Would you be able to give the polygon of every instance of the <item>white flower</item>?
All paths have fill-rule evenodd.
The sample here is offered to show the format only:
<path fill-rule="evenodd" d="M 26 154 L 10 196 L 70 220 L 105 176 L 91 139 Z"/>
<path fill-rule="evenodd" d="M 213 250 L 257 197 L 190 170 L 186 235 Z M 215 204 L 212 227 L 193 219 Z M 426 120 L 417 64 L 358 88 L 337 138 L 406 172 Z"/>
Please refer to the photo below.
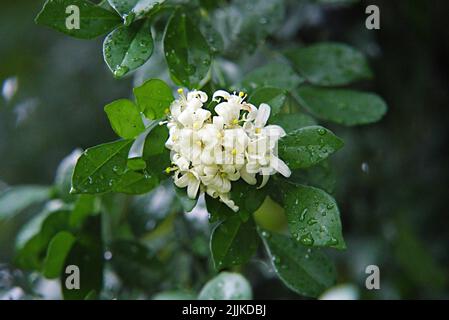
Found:
<path fill-rule="evenodd" d="M 262 104 L 257 108 L 245 101 L 246 96 L 242 93 L 232 94 L 222 90 L 216 91 L 213 96 L 213 100 L 219 102 L 215 108 L 215 116 L 209 111 L 203 108 L 208 99 L 206 93 L 199 91 L 189 91 L 186 96 L 180 88 L 180 97 L 171 104 L 167 124 L 169 135 L 165 145 L 171 152 L 171 160 L 174 166 L 167 169 L 167 173 L 174 171 L 174 184 L 181 188 L 187 187 L 187 193 L 190 198 L 195 198 L 200 190 L 224 203 L 234 211 L 238 211 L 238 207 L 230 197 L 233 182 L 241 178 L 249 184 L 253 185 L 257 183 L 256 174 L 262 175 L 262 183 L 258 188 L 262 187 L 268 182 L 269 176 L 277 172 L 287 177 L 291 174 L 290 170 L 284 162 L 276 156 L 277 141 L 285 135 L 285 131 L 279 126 L 267 124 L 272 109 L 266 104 Z"/>

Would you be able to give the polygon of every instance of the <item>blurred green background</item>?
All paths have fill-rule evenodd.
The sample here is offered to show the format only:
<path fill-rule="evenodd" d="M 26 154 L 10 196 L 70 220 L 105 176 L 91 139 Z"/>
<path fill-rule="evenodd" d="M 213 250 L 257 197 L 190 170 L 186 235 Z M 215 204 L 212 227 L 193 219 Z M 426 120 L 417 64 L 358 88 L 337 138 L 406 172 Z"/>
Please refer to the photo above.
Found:
<path fill-rule="evenodd" d="M 331 129 L 345 140 L 345 148 L 332 159 L 337 169 L 336 198 L 339 204 L 348 251 L 334 254 L 339 274 L 338 283 L 349 285 L 359 298 L 375 299 L 436 298 L 449 298 L 449 246 L 448 207 L 449 157 L 447 152 L 449 92 L 449 30 L 446 25 L 449 2 L 445 1 L 363 1 L 348 6 L 319 5 L 314 1 L 290 1 L 292 7 L 278 33 L 269 39 L 274 46 L 279 42 L 311 43 L 328 40 L 346 42 L 363 51 L 369 58 L 375 74 L 374 81 L 359 86 L 379 93 L 387 102 L 390 108 L 385 118 L 377 124 L 350 128 L 329 125 Z M 80 41 L 33 24 L 33 19 L 42 6 L 41 0 L 2 1 L 0 13 L 0 81 L 3 85 L 3 96 L 0 100 L 0 190 L 9 185 L 52 184 L 58 163 L 75 148 L 84 148 L 115 139 L 102 107 L 112 100 L 130 96 L 134 79 L 114 80 L 102 59 L 101 40 Z M 265 275 L 257 270 L 249 275 L 256 298 L 298 298 L 278 281 Z M 10 264 L 13 239 L 6 230 L 0 230 L 0 290 L 10 289 L 5 281 L 5 272 L 15 272 Z M 365 7 L 369 4 L 378 4 L 381 15 L 381 30 L 365 30 Z M 381 290 L 365 290 L 365 267 L 371 264 L 379 265 L 381 273 Z M 18 91 L 11 95 L 15 82 Z"/>

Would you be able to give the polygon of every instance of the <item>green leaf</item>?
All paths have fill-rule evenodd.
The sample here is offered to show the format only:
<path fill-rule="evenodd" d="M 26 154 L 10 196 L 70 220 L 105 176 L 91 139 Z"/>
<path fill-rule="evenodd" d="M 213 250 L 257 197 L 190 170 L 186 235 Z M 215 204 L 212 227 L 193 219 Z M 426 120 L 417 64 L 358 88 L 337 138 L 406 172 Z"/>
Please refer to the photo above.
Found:
<path fill-rule="evenodd" d="M 252 299 L 252 292 L 251 287 L 248 281 L 241 275 L 237 273 L 221 272 L 220 274 L 208 282 L 206 284 L 201 291 L 198 296 L 198 300 L 248 300 Z"/>
<path fill-rule="evenodd" d="M 271 87 L 264 87 L 256 90 L 252 93 L 248 100 L 248 101 L 256 106 L 260 106 L 260 104 L 264 103 L 268 104 L 271 108 L 270 116 L 274 116 L 279 113 L 287 102 L 289 98 L 287 90 Z"/>
<path fill-rule="evenodd" d="M 42 273 L 46 278 L 53 279 L 59 277 L 64 265 L 65 260 L 71 248 L 75 241 L 75 237 L 70 233 L 66 231 L 61 231 L 54 236 L 50 242 L 48 246 L 46 258 L 45 257 Z"/>
<path fill-rule="evenodd" d="M 109 68 L 116 78 L 120 78 L 129 72 L 143 65 L 152 55 L 154 46 L 151 31 L 150 21 L 148 20 L 142 23 L 137 22 L 129 26 L 123 26 L 119 27 L 110 33 L 105 39 L 103 43 L 103 56 Z"/>
<path fill-rule="evenodd" d="M 340 124 L 349 126 L 372 123 L 381 119 L 387 111 L 387 107 L 382 98 L 375 94 L 355 91 L 346 89 L 329 89 L 308 86 L 299 88 L 298 93 L 303 105 L 312 113 L 317 117 L 321 119 L 335 122 Z"/>
<path fill-rule="evenodd" d="M 335 43 L 320 43 L 306 47 L 287 50 L 285 55 L 293 64 L 294 68 L 312 84 L 327 86 L 334 86 L 345 85 L 359 80 L 372 78 L 372 74 L 367 62 L 363 54 L 355 49 L 343 44 Z"/>
<path fill-rule="evenodd" d="M 112 257 L 111 263 L 115 271 L 124 282 L 129 286 L 147 289 L 154 289 L 155 284 L 159 282 L 162 279 L 163 275 L 164 266 L 152 252 L 146 247 L 138 242 L 127 240 L 117 240 L 113 242 L 111 247 Z"/>
<path fill-rule="evenodd" d="M 71 193 L 90 194 L 99 194 L 107 192 L 119 192 L 131 194 L 138 194 L 145 193 L 152 189 L 158 184 L 158 180 L 157 176 L 146 171 L 142 173 L 130 170 L 127 166 L 128 154 L 130 148 L 133 140 L 122 140 L 100 145 L 85 150 L 76 165 L 72 180 L 72 188 Z"/>
<path fill-rule="evenodd" d="M 17 214 L 34 204 L 42 202 L 50 198 L 50 188 L 46 186 L 33 186 L 20 186 L 12 187 L 0 192 L 0 221 L 14 217 Z"/>
<path fill-rule="evenodd" d="M 75 149 L 61 161 L 56 171 L 54 183 L 57 192 L 57 196 L 63 200 L 67 202 L 71 202 L 75 200 L 76 196 L 69 194 L 71 187 L 71 181 L 75 165 L 78 159 L 81 155 L 82 151 L 81 149 Z"/>
<path fill-rule="evenodd" d="M 209 71 L 211 63 L 211 55 L 209 45 L 201 33 L 190 18 L 183 12 L 178 10 L 170 17 L 163 39 L 165 55 L 172 80 L 178 85 L 182 85 L 190 89 L 199 88 L 201 81 L 205 78 Z"/>
<path fill-rule="evenodd" d="M 73 209 L 70 216 L 69 223 L 71 227 L 76 228 L 80 228 L 84 222 L 87 217 L 93 214 L 97 213 L 97 209 L 95 205 L 96 201 L 96 197 L 91 195 L 80 195 L 76 201 Z"/>
<path fill-rule="evenodd" d="M 259 240 L 256 228 L 253 219 L 249 219 L 244 223 L 238 215 L 234 215 L 216 226 L 212 233 L 210 245 L 213 261 L 217 270 L 243 264 L 247 262 L 255 253 L 258 246 Z"/>
<path fill-rule="evenodd" d="M 285 130 L 287 134 L 292 132 L 298 129 L 309 126 L 313 126 L 317 124 L 315 120 L 307 114 L 301 113 L 290 113 L 288 114 L 282 113 L 270 118 L 269 121 L 270 124 L 275 124 L 281 126 Z"/>
<path fill-rule="evenodd" d="M 280 0 L 273 0 L 269 1 L 263 0 L 234 0 L 228 5 L 221 7 L 220 10 L 215 10 L 213 15 L 212 22 L 214 27 L 222 36 L 224 43 L 224 54 L 229 57 L 234 58 L 240 58 L 244 52 L 253 52 L 262 41 L 270 34 L 278 30 L 280 26 L 284 21 L 285 10 L 284 1 Z"/>
<path fill-rule="evenodd" d="M 196 295 L 191 294 L 191 293 L 180 291 L 166 291 L 158 293 L 152 297 L 152 300 L 194 300 L 196 299 Z"/>
<path fill-rule="evenodd" d="M 291 132 L 280 140 L 278 148 L 280 158 L 284 160 L 291 169 L 306 168 L 313 166 L 327 158 L 336 151 L 340 149 L 344 144 L 342 140 L 336 136 L 329 130 L 320 126 L 308 126 Z"/>
<path fill-rule="evenodd" d="M 77 38 L 86 39 L 92 39 L 108 32 L 120 24 L 121 21 L 119 16 L 112 12 L 94 4 L 86 0 L 47 0 L 42 10 L 37 16 L 35 20 L 37 24 L 47 26 L 56 30 Z M 72 27 L 78 27 L 73 23 L 76 13 L 76 7 L 79 8 L 79 29 Z"/>
<path fill-rule="evenodd" d="M 284 284 L 292 290 L 302 295 L 312 297 L 317 297 L 326 289 L 332 286 L 335 282 L 336 273 L 333 265 L 326 255 L 317 249 L 313 249 L 302 246 L 291 239 L 285 236 L 263 230 L 260 232 L 265 246 L 273 265 L 275 271 Z"/>
<path fill-rule="evenodd" d="M 321 162 L 317 165 L 306 169 L 293 170 L 291 175 L 288 179 L 288 182 L 297 185 L 310 185 L 324 190 L 329 193 L 333 193 L 335 189 L 336 179 L 336 175 L 332 167 L 327 160 Z"/>
<path fill-rule="evenodd" d="M 124 20 L 125 25 L 130 25 L 134 21 L 149 15 L 153 11 L 157 10 L 159 5 L 165 1 L 163 0 L 108 0 L 109 4 L 117 11 Z"/>
<path fill-rule="evenodd" d="M 241 90 L 246 91 L 252 91 L 261 87 L 271 87 L 288 90 L 291 90 L 295 88 L 300 84 L 304 82 L 304 79 L 297 74 L 288 64 L 273 62 L 275 63 L 269 63 L 252 71 L 245 76 L 241 83 Z"/>
<path fill-rule="evenodd" d="M 134 88 L 133 92 L 136 98 L 137 104 L 143 114 L 144 113 L 147 118 L 154 119 L 158 119 L 164 117 L 170 105 L 174 99 L 171 88 L 163 81 L 158 79 L 150 79 L 138 87 Z"/>
<path fill-rule="evenodd" d="M 211 223 L 226 219 L 228 217 L 235 215 L 235 212 L 228 207 L 227 205 L 220 201 L 218 200 L 220 199 L 209 197 L 211 196 L 206 195 L 205 197 L 206 205 L 207 210 L 209 214 L 209 220 Z"/>
<path fill-rule="evenodd" d="M 320 246 L 332 247 L 338 249 L 345 249 L 346 247 L 342 234 L 342 228 L 340 218 L 340 214 L 336 203 L 332 196 L 320 189 L 308 186 L 299 186 L 288 191 L 286 197 L 285 204 L 285 208 L 289 229 L 294 239 L 307 246 Z"/>
<path fill-rule="evenodd" d="M 187 193 L 186 188 L 180 188 L 175 186 L 174 188 L 175 190 L 175 194 L 178 201 L 181 206 L 182 210 L 186 211 L 184 212 L 189 212 L 193 210 L 197 204 L 198 198 L 192 199 L 188 197 Z"/>
<path fill-rule="evenodd" d="M 60 275 L 61 281 L 61 289 L 64 299 L 73 300 L 83 300 L 93 292 L 101 292 L 103 285 L 104 252 L 102 238 L 102 234 L 101 215 L 97 215 L 88 217 L 79 233 L 78 239 L 73 245 L 64 263 L 64 267 Z M 73 264 L 79 268 L 80 282 L 80 288 L 69 290 L 66 285 L 67 277 L 72 274 L 66 273 L 65 267 Z"/>
<path fill-rule="evenodd" d="M 145 130 L 141 115 L 137 107 L 132 101 L 125 99 L 120 99 L 106 105 L 104 109 L 108 117 L 112 127 L 116 134 L 121 137 L 125 139 L 130 139 L 134 138 Z"/>
<path fill-rule="evenodd" d="M 46 249 L 51 239 L 60 231 L 69 230 L 69 221 L 70 211 L 64 210 L 50 212 L 50 213 L 44 211 L 42 216 L 37 218 L 32 225 L 26 225 L 25 228 L 24 233 L 21 233 L 18 239 L 18 248 L 16 256 L 14 260 L 16 265 L 27 270 L 41 270 L 43 257 Z"/>

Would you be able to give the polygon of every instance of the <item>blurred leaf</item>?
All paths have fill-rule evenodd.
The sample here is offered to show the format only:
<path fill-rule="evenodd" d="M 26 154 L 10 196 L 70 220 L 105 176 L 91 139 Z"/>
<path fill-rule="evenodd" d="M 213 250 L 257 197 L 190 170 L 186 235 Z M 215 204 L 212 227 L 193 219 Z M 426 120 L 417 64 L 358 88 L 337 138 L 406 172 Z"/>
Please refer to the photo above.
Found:
<path fill-rule="evenodd" d="M 284 19 L 284 3 L 280 0 L 267 1 L 263 0 L 234 0 L 228 5 L 223 7 L 219 10 L 215 10 L 212 20 L 213 25 L 223 38 L 225 55 L 235 58 L 241 57 L 244 52 L 252 53 L 260 43 L 264 40 L 266 36 L 277 30 Z"/>
<path fill-rule="evenodd" d="M 373 123 L 381 119 L 388 109 L 382 98 L 375 94 L 343 89 L 329 89 L 307 86 L 299 88 L 298 93 L 303 105 L 312 113 L 317 117 L 321 119 L 331 121 L 348 126 Z"/>
<path fill-rule="evenodd" d="M 264 103 L 268 104 L 271 108 L 271 116 L 274 116 L 280 112 L 286 103 L 288 99 L 288 93 L 286 90 L 277 88 L 269 87 L 264 87 L 257 89 L 253 92 L 249 98 L 249 102 L 253 104 L 258 107 L 260 104 Z"/>
<path fill-rule="evenodd" d="M 66 231 L 61 231 L 54 236 L 50 242 L 47 249 L 47 254 L 44 261 L 42 273 L 46 278 L 53 279 L 59 277 L 64 265 L 65 260 L 71 248 L 75 241 L 75 237 L 70 233 Z"/>
<path fill-rule="evenodd" d="M 35 20 L 37 24 L 47 26 L 56 30 L 77 38 L 86 39 L 91 39 L 107 33 L 115 27 L 120 24 L 121 21 L 119 16 L 108 10 L 94 4 L 86 0 L 47 0 L 43 8 L 36 18 Z M 68 28 L 67 24 L 67 20 L 71 21 L 71 16 L 75 11 L 70 10 L 71 6 L 75 6 L 79 8 L 79 16 L 80 22 L 79 29 L 73 28 Z"/>
<path fill-rule="evenodd" d="M 166 0 L 108 0 L 109 4 L 117 11 L 124 20 L 125 25 L 130 25 L 134 21 L 138 19 L 142 18 L 147 15 Z"/>
<path fill-rule="evenodd" d="M 345 85 L 358 80 L 367 79 L 371 78 L 372 74 L 365 57 L 362 53 L 346 45 L 337 43 L 320 43 L 306 47 L 291 49 L 285 52 L 286 57 L 292 62 L 295 69 L 310 82 L 314 84 L 326 86 L 334 86 Z"/>
<path fill-rule="evenodd" d="M 84 299 L 90 295 L 92 295 L 92 291 L 97 292 L 101 292 L 103 285 L 103 272 L 104 262 L 102 237 L 101 214 L 95 216 L 91 216 L 85 221 L 76 241 L 72 247 L 67 257 L 64 262 L 64 267 L 61 273 L 61 288 L 64 298 L 70 300 L 80 300 Z M 75 290 L 70 290 L 65 286 L 67 277 L 71 275 L 65 272 L 65 268 L 70 265 L 74 265 L 79 268 L 80 278 L 80 288 Z"/>
<path fill-rule="evenodd" d="M 188 197 L 187 193 L 186 188 L 181 188 L 174 186 L 176 197 L 182 208 L 185 212 L 189 212 L 193 210 L 197 204 L 198 198 L 192 199 Z"/>
<path fill-rule="evenodd" d="M 183 12 L 178 10 L 170 17 L 164 36 L 164 50 L 171 77 L 176 84 L 185 86 L 190 89 L 198 88 L 201 82 L 209 72 L 211 61 L 211 55 L 209 45 L 201 33 L 190 18 Z"/>
<path fill-rule="evenodd" d="M 309 126 L 313 126 L 317 124 L 315 120 L 307 114 L 297 112 L 295 113 L 288 113 L 290 114 L 280 113 L 273 117 L 270 117 L 269 122 L 271 124 L 275 124 L 281 126 L 285 130 L 287 134 L 292 132 L 298 129 Z"/>
<path fill-rule="evenodd" d="M 81 149 L 75 149 L 61 161 L 56 171 L 55 179 L 54 184 L 56 189 L 58 193 L 58 197 L 67 202 L 75 201 L 76 196 L 69 194 L 71 187 L 71 181 L 75 165 L 78 159 L 81 155 L 82 151 Z"/>
<path fill-rule="evenodd" d="M 199 294 L 198 300 L 248 300 L 252 299 L 252 290 L 250 285 L 248 281 L 241 275 L 237 273 L 221 272 L 219 275 L 207 282 Z"/>
<path fill-rule="evenodd" d="M 69 221 L 70 211 L 64 210 L 59 210 L 43 216 L 44 220 L 34 225 L 28 226 L 32 228 L 26 233 L 28 233 L 27 237 L 22 239 L 18 245 L 18 247 L 15 259 L 15 264 L 21 268 L 28 270 L 41 270 L 44 254 L 51 239 L 60 231 L 69 230 Z"/>
<path fill-rule="evenodd" d="M 145 246 L 137 242 L 126 240 L 117 240 L 112 243 L 111 249 L 112 255 L 112 265 L 114 269 L 120 277 L 127 285 L 145 289 L 154 288 L 154 286 L 162 277 L 164 267 L 155 255 Z"/>
<path fill-rule="evenodd" d="M 95 213 L 97 209 L 95 207 L 96 197 L 91 195 L 80 195 L 76 201 L 73 209 L 70 215 L 69 223 L 72 228 L 77 228 L 81 227 L 87 217 Z"/>
<path fill-rule="evenodd" d="M 291 169 L 306 168 L 315 165 L 328 157 L 343 146 L 343 141 L 335 135 L 329 130 L 320 126 L 308 126 L 291 132 L 284 137 L 279 142 L 279 155 L 288 165 Z"/>
<path fill-rule="evenodd" d="M 211 236 L 210 245 L 213 261 L 217 270 L 243 264 L 247 262 L 255 253 L 258 246 L 259 240 L 256 228 L 253 219 L 249 219 L 245 222 L 242 222 L 241 218 L 236 214 L 217 225 L 213 231 Z"/>
<path fill-rule="evenodd" d="M 0 221 L 11 218 L 33 204 L 39 203 L 49 199 L 51 189 L 46 186 L 33 186 L 20 186 L 12 187 L 0 192 Z"/>
<path fill-rule="evenodd" d="M 151 29 L 149 20 L 142 23 L 137 22 L 129 26 L 120 26 L 109 34 L 105 39 L 103 43 L 103 52 L 104 58 L 109 68 L 116 78 L 120 78 L 129 72 L 141 66 L 151 57 L 153 50 L 153 39 L 151 33 Z"/>
<path fill-rule="evenodd" d="M 140 109 L 145 115 L 148 118 L 153 119 L 157 119 L 161 118 L 165 116 L 169 107 L 171 103 L 174 99 L 171 88 L 163 81 L 158 79 L 150 79 L 138 87 L 134 88 L 133 92 L 136 98 L 137 104 Z"/>
<path fill-rule="evenodd" d="M 129 139 L 134 138 L 145 130 L 141 115 L 136 106 L 132 101 L 125 99 L 120 99 L 106 105 L 104 109 L 108 117 L 112 127 L 116 134 L 121 137 L 125 139 Z"/>
<path fill-rule="evenodd" d="M 336 274 L 335 269 L 331 261 L 318 249 L 305 248 L 288 237 L 273 233 L 264 230 L 260 232 L 265 246 L 275 271 L 284 284 L 292 290 L 302 295 L 313 297 L 317 297 L 326 289 L 332 286 L 335 282 Z"/>
<path fill-rule="evenodd" d="M 288 64 L 273 62 L 274 63 L 269 63 L 250 72 L 243 78 L 240 89 L 244 91 L 252 91 L 261 87 L 272 87 L 287 90 L 291 90 L 295 88 L 305 80 L 297 74 Z"/>
<path fill-rule="evenodd" d="M 295 240 L 306 246 L 325 246 L 340 249 L 345 249 L 346 247 L 342 234 L 342 228 L 340 220 L 340 214 L 336 203 L 334 199 L 324 191 L 317 188 L 305 186 L 299 186 L 287 192 L 285 203 L 285 210 L 287 217 L 290 232 Z"/>
<path fill-rule="evenodd" d="M 179 291 L 164 291 L 166 292 L 161 292 L 157 294 L 152 297 L 152 300 L 195 300 L 196 296 L 190 293 Z"/>

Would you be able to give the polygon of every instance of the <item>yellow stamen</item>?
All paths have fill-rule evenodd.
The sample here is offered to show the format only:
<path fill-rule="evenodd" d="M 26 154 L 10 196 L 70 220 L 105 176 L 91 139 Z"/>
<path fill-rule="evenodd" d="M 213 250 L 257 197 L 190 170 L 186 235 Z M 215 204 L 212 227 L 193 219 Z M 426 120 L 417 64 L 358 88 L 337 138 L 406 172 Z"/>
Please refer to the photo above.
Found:
<path fill-rule="evenodd" d="M 236 155 L 237 154 L 237 150 L 234 148 L 231 153 L 233 154 L 231 155 Z"/>
<path fill-rule="evenodd" d="M 169 114 L 170 112 L 169 108 L 166 108 L 164 111 L 165 114 Z"/>
<path fill-rule="evenodd" d="M 244 97 L 245 93 L 241 91 L 239 93 L 239 97 L 242 97 L 240 98 Z"/>
<path fill-rule="evenodd" d="M 261 132 L 261 128 L 256 128 L 255 131 L 256 134 L 259 134 Z"/>
<path fill-rule="evenodd" d="M 193 127 L 194 129 L 198 129 L 200 126 L 199 122 L 194 122 Z"/>
<path fill-rule="evenodd" d="M 237 125 L 238 123 L 238 119 L 234 119 L 232 122 L 232 124 Z"/>
<path fill-rule="evenodd" d="M 196 144 L 201 147 L 202 147 L 202 142 L 201 141 L 197 141 Z"/>
<path fill-rule="evenodd" d="M 177 91 L 180 95 L 181 94 L 183 93 L 183 88 L 178 88 Z"/>

